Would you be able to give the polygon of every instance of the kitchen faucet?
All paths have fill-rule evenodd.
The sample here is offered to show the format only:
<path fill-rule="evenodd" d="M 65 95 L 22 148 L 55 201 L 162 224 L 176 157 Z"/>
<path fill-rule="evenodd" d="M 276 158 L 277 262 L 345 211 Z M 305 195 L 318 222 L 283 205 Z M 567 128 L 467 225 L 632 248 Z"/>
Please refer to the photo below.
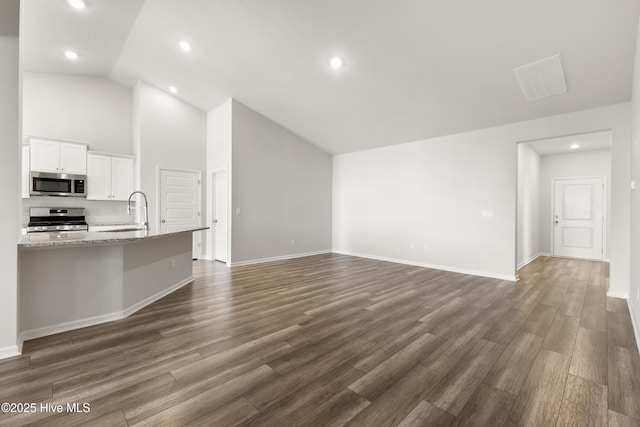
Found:
<path fill-rule="evenodd" d="M 137 209 L 137 207 L 132 207 L 131 204 L 131 198 L 137 193 L 141 194 L 144 198 L 145 204 L 145 222 L 143 223 L 145 231 L 149 231 L 148 209 L 148 205 L 147 198 L 145 193 L 141 191 L 135 191 L 130 194 L 130 195 L 128 199 L 127 206 L 127 214 L 131 216 L 131 210 L 133 209 Z"/>

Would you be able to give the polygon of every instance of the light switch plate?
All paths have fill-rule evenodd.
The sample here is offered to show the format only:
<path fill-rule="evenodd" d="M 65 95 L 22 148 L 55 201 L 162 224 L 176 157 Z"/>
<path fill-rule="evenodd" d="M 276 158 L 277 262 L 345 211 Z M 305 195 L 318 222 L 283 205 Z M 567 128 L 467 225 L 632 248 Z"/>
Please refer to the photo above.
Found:
<path fill-rule="evenodd" d="M 483 210 L 482 213 L 482 217 L 487 218 L 491 218 L 495 215 L 494 214 L 492 210 Z"/>
<path fill-rule="evenodd" d="M 630 185 L 630 189 L 633 190 L 637 189 L 636 188 L 636 181 L 634 180 L 632 180 Z"/>

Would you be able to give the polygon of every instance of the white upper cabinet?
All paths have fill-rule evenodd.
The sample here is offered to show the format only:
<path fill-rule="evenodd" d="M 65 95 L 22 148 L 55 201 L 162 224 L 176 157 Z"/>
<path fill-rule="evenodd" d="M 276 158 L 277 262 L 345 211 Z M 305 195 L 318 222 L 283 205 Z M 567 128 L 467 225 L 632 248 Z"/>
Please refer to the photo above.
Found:
<path fill-rule="evenodd" d="M 111 166 L 112 174 L 111 178 L 112 196 L 112 200 L 127 200 L 133 189 L 133 168 L 134 162 L 132 158 L 112 157 Z"/>
<path fill-rule="evenodd" d="M 86 163 L 87 159 L 87 146 L 85 145 L 68 143 L 60 143 L 60 168 L 62 173 L 86 175 L 87 167 Z"/>
<path fill-rule="evenodd" d="M 36 139 L 30 139 L 30 171 L 59 173 L 59 150 L 60 146 L 60 142 Z"/>
<path fill-rule="evenodd" d="M 87 157 L 88 161 L 87 170 L 87 200 L 119 200 L 126 201 L 133 190 L 133 158 L 114 156 L 89 152 Z"/>
<path fill-rule="evenodd" d="M 63 173 L 85 175 L 87 170 L 86 162 L 87 160 L 87 146 L 82 144 L 67 143 L 42 139 L 30 138 L 30 170 L 40 172 Z"/>
<path fill-rule="evenodd" d="M 87 160 L 87 200 L 111 200 L 111 157 L 107 156 L 88 153 Z"/>

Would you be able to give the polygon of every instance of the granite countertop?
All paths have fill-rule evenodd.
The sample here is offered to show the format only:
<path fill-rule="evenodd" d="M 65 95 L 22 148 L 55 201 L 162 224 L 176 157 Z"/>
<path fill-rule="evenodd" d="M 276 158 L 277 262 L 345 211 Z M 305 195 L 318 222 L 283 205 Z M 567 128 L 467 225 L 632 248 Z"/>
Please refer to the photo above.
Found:
<path fill-rule="evenodd" d="M 165 232 L 154 229 L 147 231 L 143 230 L 129 231 L 79 232 L 67 232 L 33 233 L 23 235 L 18 242 L 18 249 L 37 248 L 66 247 L 126 243 L 149 239 L 161 238 L 167 236 L 204 230 L 210 227 L 196 227 L 177 231 Z"/>

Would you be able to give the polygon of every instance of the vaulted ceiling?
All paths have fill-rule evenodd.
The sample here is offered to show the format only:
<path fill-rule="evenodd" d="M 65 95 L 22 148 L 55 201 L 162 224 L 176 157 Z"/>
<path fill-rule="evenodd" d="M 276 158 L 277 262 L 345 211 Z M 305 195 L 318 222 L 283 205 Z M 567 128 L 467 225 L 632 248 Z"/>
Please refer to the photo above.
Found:
<path fill-rule="evenodd" d="M 26 71 L 84 74 L 108 77 L 130 87 L 141 79 L 164 90 L 175 85 L 178 97 L 207 112 L 231 96 L 331 153 L 342 153 L 466 131 L 628 101 L 630 97 L 633 62 L 640 4 L 637 0 L 502 0 L 400 1 L 374 0 L 87 0 L 83 10 L 72 9 L 64 0 L 22 0 L 21 30 L 23 67 Z M 512 68 L 560 53 L 569 92 L 536 101 L 525 101 Z M 346 66 L 336 71 L 327 64 L 334 54 L 343 58 Z M 78 52 L 79 59 L 69 62 L 62 53 L 70 48 Z M 193 51 L 185 53 L 177 46 L 182 39 L 190 43 Z"/>

